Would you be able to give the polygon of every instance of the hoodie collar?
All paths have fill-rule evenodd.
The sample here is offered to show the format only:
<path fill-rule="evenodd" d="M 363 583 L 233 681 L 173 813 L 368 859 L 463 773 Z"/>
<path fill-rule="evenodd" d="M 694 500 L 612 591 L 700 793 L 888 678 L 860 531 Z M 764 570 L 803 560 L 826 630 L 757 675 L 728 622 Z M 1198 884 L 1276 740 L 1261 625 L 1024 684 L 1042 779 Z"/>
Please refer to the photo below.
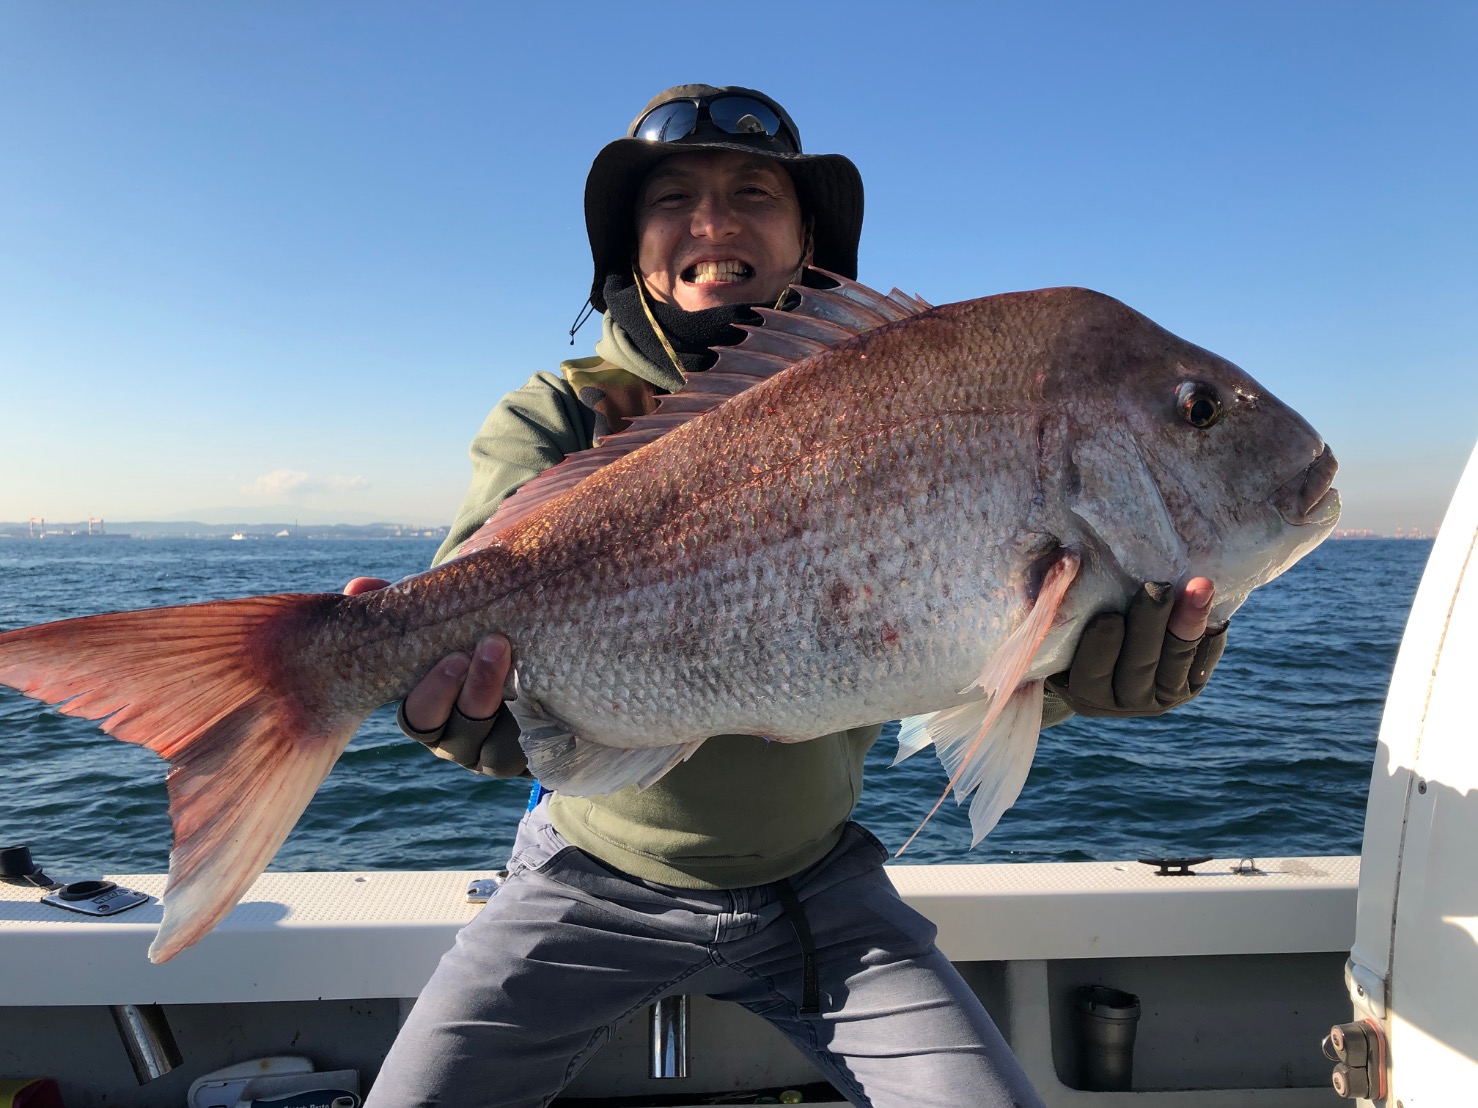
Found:
<path fill-rule="evenodd" d="M 656 363 L 641 352 L 626 331 L 607 312 L 602 317 L 602 336 L 595 346 L 595 353 L 605 360 L 668 392 L 673 393 L 680 391 L 684 383 L 670 362 L 662 364 Z"/>

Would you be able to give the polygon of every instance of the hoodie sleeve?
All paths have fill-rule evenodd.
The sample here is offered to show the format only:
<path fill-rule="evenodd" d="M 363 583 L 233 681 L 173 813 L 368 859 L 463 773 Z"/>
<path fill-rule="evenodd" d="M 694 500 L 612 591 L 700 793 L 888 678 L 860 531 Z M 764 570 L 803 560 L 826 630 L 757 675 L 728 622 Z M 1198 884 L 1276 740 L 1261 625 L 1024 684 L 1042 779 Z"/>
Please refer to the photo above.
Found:
<path fill-rule="evenodd" d="M 487 417 L 470 447 L 472 477 L 448 536 L 435 555 L 433 566 L 451 557 L 458 547 L 485 523 L 501 502 L 527 481 L 570 454 L 590 447 L 593 428 L 589 411 L 578 400 L 569 384 L 558 374 L 540 372 L 501 401 Z"/>

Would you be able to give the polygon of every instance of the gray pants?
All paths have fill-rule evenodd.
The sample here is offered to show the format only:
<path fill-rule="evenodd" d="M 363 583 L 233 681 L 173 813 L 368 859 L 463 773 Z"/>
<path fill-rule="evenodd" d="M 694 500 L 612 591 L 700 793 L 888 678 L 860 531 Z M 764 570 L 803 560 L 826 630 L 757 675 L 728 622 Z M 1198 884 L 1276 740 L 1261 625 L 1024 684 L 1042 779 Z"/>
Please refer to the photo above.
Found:
<path fill-rule="evenodd" d="M 771 1022 L 856 1106 L 1033 1107 L 1041 1103 L 980 1002 L 934 944 L 935 927 L 900 900 L 881 867 L 887 852 L 869 832 L 851 823 L 830 855 L 790 879 L 811 929 L 817 957 L 820 1013 L 803 1015 L 800 943 L 772 885 L 709 892 L 679 889 L 640 880 L 606 867 L 565 842 L 550 825 L 541 803 L 521 824 L 504 886 L 461 932 L 417 1000 L 374 1085 L 365 1108 L 546 1106 L 624 1021 L 660 997 L 686 992 L 737 1002 Z"/>

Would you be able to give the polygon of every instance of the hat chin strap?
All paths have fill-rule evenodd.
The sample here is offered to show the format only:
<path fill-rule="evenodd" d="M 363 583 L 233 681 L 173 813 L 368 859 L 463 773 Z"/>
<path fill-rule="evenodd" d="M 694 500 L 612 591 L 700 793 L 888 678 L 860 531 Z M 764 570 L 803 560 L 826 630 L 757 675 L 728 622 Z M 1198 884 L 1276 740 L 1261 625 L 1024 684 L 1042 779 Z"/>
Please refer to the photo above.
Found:
<path fill-rule="evenodd" d="M 801 254 L 798 264 L 789 285 L 802 285 L 806 269 L 813 264 L 814 252 L 814 240 L 813 236 L 814 218 L 807 213 L 804 220 L 804 235 Z M 774 306 L 775 310 L 782 310 L 783 303 L 791 290 L 788 288 L 782 291 Z"/>
<path fill-rule="evenodd" d="M 686 384 L 688 377 L 669 338 L 652 311 L 647 298 L 644 281 L 637 265 L 633 263 L 632 272 L 640 304 L 647 320 L 670 360 L 680 379 Z"/>

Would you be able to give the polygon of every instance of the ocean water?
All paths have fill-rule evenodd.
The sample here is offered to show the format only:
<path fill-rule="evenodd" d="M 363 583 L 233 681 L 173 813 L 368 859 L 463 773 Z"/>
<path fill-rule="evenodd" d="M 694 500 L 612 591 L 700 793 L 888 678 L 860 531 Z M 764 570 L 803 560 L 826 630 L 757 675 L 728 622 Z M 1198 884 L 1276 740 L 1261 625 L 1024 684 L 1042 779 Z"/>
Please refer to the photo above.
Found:
<path fill-rule="evenodd" d="M 1044 733 L 1023 795 L 982 845 L 970 850 L 966 812 L 948 800 L 898 863 L 1093 860 L 1197 854 L 1262 857 L 1358 853 L 1371 764 L 1384 698 L 1408 610 L 1432 544 L 1419 541 L 1328 542 L 1283 577 L 1255 593 L 1234 619 L 1226 652 L 1207 690 L 1194 702 L 1156 720 L 1072 720 Z M 335 591 L 356 574 L 397 579 L 426 567 L 436 545 L 429 541 L 150 541 L 121 539 L 0 542 L 0 629 L 98 612 L 281 591 Z M 363 726 L 272 864 L 286 870 L 481 868 L 502 865 L 527 797 L 527 783 L 484 778 L 433 758 L 398 733 L 391 710 L 381 709 Z M 0 689 L 0 747 L 4 752 L 0 845 L 28 842 L 38 863 L 59 874 L 154 872 L 166 869 L 170 840 L 162 760 L 7 689 Z M 857 817 L 896 850 L 943 791 L 946 777 L 929 751 L 893 768 L 893 737 L 887 733 L 872 753 Z"/>

